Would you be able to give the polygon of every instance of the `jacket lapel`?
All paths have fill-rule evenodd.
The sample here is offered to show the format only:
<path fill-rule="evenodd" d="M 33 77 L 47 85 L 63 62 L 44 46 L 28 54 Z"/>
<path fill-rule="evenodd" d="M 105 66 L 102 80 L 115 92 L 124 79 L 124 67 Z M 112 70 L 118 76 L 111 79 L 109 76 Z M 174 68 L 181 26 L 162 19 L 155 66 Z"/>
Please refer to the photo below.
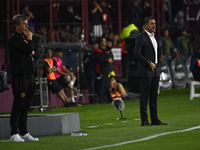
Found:
<path fill-rule="evenodd" d="M 144 35 L 146 36 L 144 36 L 149 43 L 152 47 L 154 49 L 153 45 L 150 38 L 149 38 L 148 34 L 144 31 Z"/>

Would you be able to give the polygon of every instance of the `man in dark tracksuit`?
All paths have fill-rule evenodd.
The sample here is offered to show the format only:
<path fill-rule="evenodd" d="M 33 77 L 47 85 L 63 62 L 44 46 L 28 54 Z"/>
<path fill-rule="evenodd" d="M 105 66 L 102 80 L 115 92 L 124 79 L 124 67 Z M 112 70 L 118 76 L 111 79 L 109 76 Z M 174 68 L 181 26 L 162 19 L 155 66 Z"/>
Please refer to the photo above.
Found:
<path fill-rule="evenodd" d="M 106 102 L 110 101 L 110 99 L 106 100 L 105 95 L 106 97 L 106 91 L 108 78 L 109 70 L 109 63 L 112 63 L 113 61 L 112 59 L 108 59 L 107 55 L 106 44 L 106 39 L 104 38 L 100 38 L 99 43 L 99 48 L 96 49 L 95 53 L 96 69 L 96 74 L 97 78 L 96 83 L 96 92 L 97 92 L 99 97 Z"/>
<path fill-rule="evenodd" d="M 33 138 L 27 131 L 27 119 L 28 111 L 30 107 L 31 101 L 34 95 L 35 91 L 35 84 L 34 73 L 35 71 L 34 58 L 39 57 L 39 53 L 34 51 L 34 43 L 32 40 L 33 33 L 29 31 L 28 26 L 28 22 L 26 17 L 20 14 L 13 16 L 12 24 L 14 32 L 13 33 L 9 38 L 8 42 L 9 52 L 10 63 L 11 77 L 12 87 L 13 91 L 14 99 L 12 107 L 11 115 L 10 119 L 11 133 L 10 141 L 14 142 L 35 141 L 39 141 L 39 139 L 37 138 Z M 19 130 L 20 136 L 18 133 L 18 128 Z"/>
<path fill-rule="evenodd" d="M 83 58 L 84 68 L 84 72 L 87 82 L 87 86 L 90 93 L 95 93 L 95 88 L 96 72 L 96 66 L 94 57 L 94 53 L 97 48 L 98 48 L 98 44 L 95 42 L 93 42 L 92 45 L 92 50 L 88 51 L 90 52 L 85 53 L 84 57 Z M 95 102 L 93 98 L 91 96 L 90 98 L 90 103 L 94 103 Z"/>
<path fill-rule="evenodd" d="M 114 67 L 113 62 L 108 64 L 109 65 L 108 70 L 109 74 L 106 82 L 107 85 L 106 90 L 106 96 L 110 102 L 113 100 L 111 96 L 111 90 L 110 92 L 111 82 L 111 78 L 110 78 L 112 73 L 114 72 Z M 106 39 L 107 44 L 106 48 L 107 52 L 107 60 L 111 60 L 113 61 L 112 45 L 112 40 L 109 38 Z"/>

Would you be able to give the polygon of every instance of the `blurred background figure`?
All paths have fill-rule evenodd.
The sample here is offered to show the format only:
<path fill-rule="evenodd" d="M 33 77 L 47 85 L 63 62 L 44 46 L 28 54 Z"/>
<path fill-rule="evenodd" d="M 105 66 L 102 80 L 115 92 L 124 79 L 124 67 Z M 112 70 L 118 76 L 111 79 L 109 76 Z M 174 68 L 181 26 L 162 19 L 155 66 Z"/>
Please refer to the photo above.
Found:
<path fill-rule="evenodd" d="M 86 55 L 83 56 L 84 70 L 84 74 L 86 78 L 87 82 L 87 88 L 90 93 L 95 93 L 95 88 L 96 72 L 96 66 L 94 57 L 94 53 L 95 51 L 98 47 L 98 46 L 97 42 L 94 41 L 91 43 L 92 47 L 90 51 L 84 54 Z M 90 98 L 90 102 L 91 104 L 95 103 L 95 101 L 91 96 Z"/>
<path fill-rule="evenodd" d="M 131 14 L 129 15 L 131 15 L 131 19 L 132 19 L 134 24 L 138 27 L 140 27 L 141 23 L 141 18 L 140 14 L 142 13 L 142 7 L 141 9 L 140 5 L 137 0 L 129 0 L 129 5 Z"/>
<path fill-rule="evenodd" d="M 114 93 L 118 91 L 119 91 L 122 97 L 122 100 L 131 100 L 131 99 L 128 95 L 125 89 L 124 88 L 124 87 L 121 83 L 117 82 L 115 78 L 113 77 L 111 77 L 111 83 L 110 90 L 111 94 L 113 91 Z"/>
<path fill-rule="evenodd" d="M 97 0 L 93 0 L 92 11 L 91 9 L 92 17 L 93 33 L 94 39 L 96 42 L 97 38 L 97 37 L 101 37 L 103 35 L 102 28 L 102 16 L 103 10 L 97 2 Z"/>
<path fill-rule="evenodd" d="M 144 18 L 150 15 L 151 13 L 151 5 L 150 0 L 144 0 L 143 9 L 143 16 Z"/>
<path fill-rule="evenodd" d="M 187 32 L 186 28 L 182 28 L 182 30 L 181 34 L 176 40 L 176 47 L 180 57 L 183 62 L 185 63 L 189 57 L 190 56 L 192 56 L 193 52 L 193 50 L 190 40 L 187 36 Z"/>
<path fill-rule="evenodd" d="M 192 55 L 191 62 L 191 68 L 190 69 L 193 75 L 195 81 L 200 81 L 200 46 L 198 46 L 195 51 L 196 52 Z"/>
<path fill-rule="evenodd" d="M 113 32 L 113 21 L 111 16 L 113 16 L 115 12 L 114 8 L 110 5 L 112 4 L 108 4 L 106 0 L 102 0 L 100 5 L 103 11 L 102 14 L 102 21 L 103 35 L 107 34 L 111 32 Z"/>
<path fill-rule="evenodd" d="M 165 14 L 165 22 L 169 23 L 170 25 L 172 23 L 172 19 L 171 6 L 171 0 L 165 0 L 164 7 L 165 12 L 164 10 Z"/>
<path fill-rule="evenodd" d="M 60 4 L 55 1 L 53 1 L 53 6 L 52 4 L 53 9 L 52 7 L 53 15 L 53 34 L 54 42 L 60 42 L 59 29 L 60 28 L 59 23 L 59 10 Z"/>
<path fill-rule="evenodd" d="M 119 40 L 121 41 L 121 55 L 122 71 L 122 77 L 125 78 L 127 77 L 127 74 L 129 62 L 129 58 L 128 51 L 125 45 L 125 38 L 131 35 L 131 32 L 135 30 L 138 31 L 139 31 L 139 30 L 135 24 L 133 23 L 133 19 L 129 18 L 131 19 L 128 19 L 128 26 L 124 27 L 122 30 L 122 31 L 119 36 Z"/>
<path fill-rule="evenodd" d="M 160 45 L 162 50 L 161 59 L 162 60 L 163 60 L 167 63 L 169 67 L 171 66 L 172 58 L 173 53 L 176 53 L 176 57 L 179 59 L 180 59 L 179 55 L 177 51 L 177 49 L 176 49 L 174 44 L 169 36 L 169 30 L 167 28 L 163 28 L 161 32 L 162 35 L 161 36 L 158 40 L 158 41 Z"/>
<path fill-rule="evenodd" d="M 27 6 L 25 6 L 24 10 L 23 15 L 27 17 L 29 28 L 32 33 L 35 33 L 35 30 L 34 25 L 32 19 L 34 19 L 34 17 L 33 13 L 29 11 L 29 7 Z"/>
<path fill-rule="evenodd" d="M 107 92 L 107 84 L 109 80 L 108 73 L 109 75 L 109 67 L 112 62 L 113 64 L 113 60 L 112 59 L 108 59 L 109 57 L 109 53 L 107 53 L 106 47 L 107 45 L 106 40 L 103 36 L 102 38 L 99 38 L 99 48 L 96 49 L 95 52 L 94 56 L 96 65 L 96 82 L 95 89 L 98 94 L 98 95 L 103 101 L 107 103 L 112 101 L 112 99 L 110 95 L 108 97 Z"/>
<path fill-rule="evenodd" d="M 61 41 L 64 42 L 75 42 L 76 40 L 76 38 L 77 34 L 71 32 L 70 29 L 70 25 L 66 25 L 61 32 L 60 36 L 61 34 Z"/>
<path fill-rule="evenodd" d="M 70 28 L 73 32 L 73 34 L 76 34 L 75 41 L 76 41 L 78 42 L 80 38 L 81 30 L 81 22 L 82 18 L 75 12 L 74 13 L 74 9 L 72 5 L 68 5 L 67 7 L 67 11 L 65 15 L 66 15 L 67 23 L 69 26 L 70 24 Z"/>

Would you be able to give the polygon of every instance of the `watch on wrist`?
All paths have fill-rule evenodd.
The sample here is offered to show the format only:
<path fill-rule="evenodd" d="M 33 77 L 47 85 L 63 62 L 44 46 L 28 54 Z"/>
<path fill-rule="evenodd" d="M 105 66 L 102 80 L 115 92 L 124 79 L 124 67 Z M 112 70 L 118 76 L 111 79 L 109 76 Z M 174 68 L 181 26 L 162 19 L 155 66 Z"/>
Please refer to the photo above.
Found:
<path fill-rule="evenodd" d="M 151 63 L 151 61 L 148 61 L 149 66 Z"/>

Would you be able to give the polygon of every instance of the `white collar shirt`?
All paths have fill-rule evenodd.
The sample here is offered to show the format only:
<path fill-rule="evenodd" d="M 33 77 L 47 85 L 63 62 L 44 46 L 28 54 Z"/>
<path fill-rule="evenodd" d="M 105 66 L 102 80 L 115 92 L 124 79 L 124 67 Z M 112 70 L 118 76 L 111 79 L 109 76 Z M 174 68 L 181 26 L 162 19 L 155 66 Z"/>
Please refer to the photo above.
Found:
<path fill-rule="evenodd" d="M 159 63 L 158 62 L 157 57 L 157 45 L 158 47 L 156 40 L 154 36 L 154 33 L 152 34 L 145 30 L 145 31 L 148 35 L 151 41 L 154 48 L 155 54 L 155 64 Z"/>

